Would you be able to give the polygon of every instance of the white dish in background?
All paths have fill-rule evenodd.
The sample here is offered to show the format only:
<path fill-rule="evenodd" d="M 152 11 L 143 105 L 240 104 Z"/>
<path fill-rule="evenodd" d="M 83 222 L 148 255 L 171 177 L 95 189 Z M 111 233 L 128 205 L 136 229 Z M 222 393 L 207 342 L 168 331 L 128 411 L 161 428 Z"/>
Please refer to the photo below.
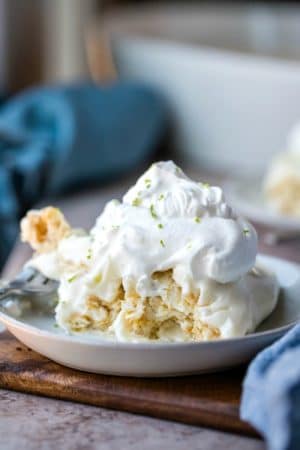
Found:
<path fill-rule="evenodd" d="M 108 56 L 108 61 L 114 60 L 118 75 L 123 79 L 136 80 L 148 83 L 160 91 L 167 101 L 172 118 L 172 141 L 179 159 L 203 170 L 232 174 L 238 171 L 251 174 L 263 173 L 271 157 L 285 146 L 286 137 L 291 127 L 300 119 L 300 5 L 211 5 L 179 4 L 155 6 L 120 10 L 104 16 L 91 31 L 91 35 L 102 49 L 107 48 L 107 35 L 113 56 Z M 107 64 L 102 64 L 103 71 Z"/>
<path fill-rule="evenodd" d="M 259 260 L 277 274 L 281 288 L 280 299 L 276 308 L 273 312 L 258 328 L 256 332 L 241 338 L 203 342 L 181 343 L 123 343 L 96 339 L 91 337 L 69 336 L 54 327 L 54 318 L 38 315 L 32 315 L 17 321 L 6 314 L 0 312 L 0 320 L 6 325 L 10 332 L 26 345 L 34 350 L 63 365 L 85 371 L 105 374 L 127 376 L 175 376 L 216 371 L 235 366 L 248 361 L 259 351 L 281 336 L 293 325 L 300 320 L 300 269 L 298 265 L 275 258 L 264 256 L 259 256 Z"/>
<path fill-rule="evenodd" d="M 225 182 L 223 186 L 226 197 L 230 205 L 239 213 L 243 216 L 256 223 L 270 227 L 272 230 L 294 234 L 300 234 L 300 218 L 285 216 L 274 211 L 268 204 L 264 196 L 262 189 L 262 180 L 258 179 L 248 180 L 250 179 L 232 179 L 229 181 Z"/>

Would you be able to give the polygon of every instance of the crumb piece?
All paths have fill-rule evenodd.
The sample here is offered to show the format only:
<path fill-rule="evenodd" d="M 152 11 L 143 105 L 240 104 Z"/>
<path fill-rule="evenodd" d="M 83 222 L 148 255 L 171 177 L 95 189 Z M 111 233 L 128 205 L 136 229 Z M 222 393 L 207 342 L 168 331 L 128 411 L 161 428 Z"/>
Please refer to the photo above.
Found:
<path fill-rule="evenodd" d="M 70 317 L 69 320 L 70 326 L 73 331 L 80 332 L 88 330 L 91 327 L 92 323 L 92 319 L 86 314 L 81 315 L 77 313 L 73 313 Z"/>
<path fill-rule="evenodd" d="M 33 249 L 40 253 L 48 252 L 56 248 L 60 240 L 67 236 L 71 233 L 71 228 L 70 226 L 59 209 L 52 207 L 47 207 L 40 210 L 33 210 L 28 212 L 21 222 L 21 240 L 30 244 Z"/>

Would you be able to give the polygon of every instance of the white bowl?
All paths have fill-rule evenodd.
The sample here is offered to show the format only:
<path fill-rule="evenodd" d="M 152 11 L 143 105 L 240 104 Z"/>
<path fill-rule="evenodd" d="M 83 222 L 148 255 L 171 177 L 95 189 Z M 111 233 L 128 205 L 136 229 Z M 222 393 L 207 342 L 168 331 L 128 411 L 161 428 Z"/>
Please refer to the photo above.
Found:
<path fill-rule="evenodd" d="M 0 320 L 6 325 L 10 332 L 26 345 L 36 351 L 63 365 L 89 372 L 127 376 L 173 376 L 216 371 L 235 366 L 247 362 L 259 351 L 280 337 L 300 319 L 300 273 L 299 266 L 282 260 L 265 256 L 258 257 L 264 265 L 275 272 L 280 283 L 281 291 L 279 301 L 274 311 L 258 328 L 256 332 L 240 338 L 223 339 L 206 342 L 178 343 L 125 343 L 105 341 L 99 338 L 84 336 L 68 336 L 54 326 L 54 317 L 43 316 L 34 312 L 20 320 L 16 320 L 6 314 L 0 312 Z"/>
<path fill-rule="evenodd" d="M 284 147 L 287 134 L 293 124 L 300 119 L 300 7 L 291 7 L 248 5 L 241 7 L 228 6 L 224 7 L 190 6 L 182 3 L 182 6 L 145 8 L 145 6 L 105 17 L 98 28 L 109 36 L 114 61 L 121 78 L 138 80 L 149 83 L 159 89 L 167 99 L 173 119 L 173 143 L 179 159 L 205 169 L 228 173 L 241 172 L 253 173 L 262 172 L 271 156 Z"/>

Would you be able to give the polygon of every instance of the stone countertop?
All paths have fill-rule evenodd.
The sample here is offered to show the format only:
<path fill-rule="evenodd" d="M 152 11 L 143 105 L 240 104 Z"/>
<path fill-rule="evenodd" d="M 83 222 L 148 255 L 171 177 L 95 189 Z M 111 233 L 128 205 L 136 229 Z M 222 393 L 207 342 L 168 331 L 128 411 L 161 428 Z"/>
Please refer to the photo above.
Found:
<path fill-rule="evenodd" d="M 248 438 L 198 427 L 191 426 L 115 411 L 111 411 L 100 408 L 1 390 L 0 391 L 0 450 L 39 450 L 54 449 L 91 450 L 101 448 L 101 450 L 156 449 L 162 448 L 176 450 L 182 449 L 221 450 L 260 450 L 265 449 L 264 443 L 258 439 Z M 67 217 L 74 226 L 90 227 L 108 199 L 118 197 L 126 188 L 132 184 L 132 179 L 119 185 L 114 185 L 104 189 L 91 191 L 69 197 L 65 200 L 53 202 L 63 209 Z M 17 243 L 4 271 L 4 276 L 11 277 L 15 274 L 30 254 L 27 247 Z"/>
<path fill-rule="evenodd" d="M 76 450 L 121 450 L 150 450 L 154 449 L 191 450 L 262 450 L 266 448 L 262 441 L 207 429 L 154 419 L 136 415 L 68 402 L 12 392 L 0 389 L 0 450 L 48 450 L 53 449 Z"/>

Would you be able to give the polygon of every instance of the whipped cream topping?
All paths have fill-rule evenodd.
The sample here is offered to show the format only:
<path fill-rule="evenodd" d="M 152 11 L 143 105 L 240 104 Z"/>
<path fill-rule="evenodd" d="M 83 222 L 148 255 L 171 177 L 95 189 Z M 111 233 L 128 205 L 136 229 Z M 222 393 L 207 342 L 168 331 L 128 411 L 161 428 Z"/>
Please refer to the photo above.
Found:
<path fill-rule="evenodd" d="M 91 266 L 94 272 L 101 272 L 106 278 L 106 283 L 102 282 L 103 287 L 111 284 L 114 279 L 130 277 L 138 284 L 141 295 L 145 295 L 148 288 L 147 283 L 154 272 L 173 269 L 176 282 L 185 290 L 189 291 L 192 284 L 204 279 L 211 279 L 221 283 L 233 282 L 245 274 L 254 266 L 257 250 L 257 237 L 254 228 L 245 220 L 236 216 L 226 202 L 221 188 L 195 182 L 188 178 L 172 161 L 154 164 L 139 178 L 137 182 L 123 197 L 123 201 L 113 200 L 108 203 L 96 223 L 90 234 L 85 236 L 74 235 L 62 240 L 56 252 L 50 254 L 48 259 L 53 259 L 53 264 L 43 270 L 56 279 L 60 270 L 56 260 L 56 253 L 68 266 L 68 261 L 78 265 L 82 264 Z M 42 262 L 44 255 L 40 255 L 36 260 Z"/>
<path fill-rule="evenodd" d="M 51 252 L 36 255 L 29 263 L 51 278 L 60 280 L 59 303 L 56 310 L 58 323 L 67 330 L 68 317 L 75 311 L 84 314 L 86 297 L 94 295 L 111 304 L 118 294 L 121 279 L 126 292 L 132 285 L 141 298 L 165 296 L 164 286 L 155 280 L 153 274 L 171 269 L 174 281 L 182 289 L 182 295 L 201 292 L 195 315 L 206 323 L 219 329 L 222 337 L 241 335 L 253 330 L 257 325 L 274 307 L 278 288 L 274 277 L 265 274 L 259 279 L 250 273 L 255 264 L 257 249 L 257 237 L 254 228 L 245 220 L 237 216 L 225 201 L 222 189 L 193 181 L 184 174 L 172 161 L 153 164 L 124 196 L 122 201 L 113 200 L 108 203 L 89 234 L 73 233 L 60 241 L 57 248 Z M 123 317 L 126 312 L 124 307 L 112 325 L 112 330 L 118 340 L 130 340 Z M 95 320 L 100 320 L 100 315 L 105 313 L 104 309 L 94 310 Z M 176 312 L 185 312 L 186 305 L 176 304 Z M 262 302 L 256 301 L 261 286 Z M 143 305 L 141 301 L 135 314 Z"/>
<path fill-rule="evenodd" d="M 147 295 L 151 276 L 154 272 L 173 269 L 175 281 L 186 291 L 190 291 L 191 285 L 202 279 L 207 278 L 223 283 L 233 282 L 246 273 L 254 265 L 257 251 L 257 241 L 256 232 L 250 224 L 235 215 L 225 201 L 222 190 L 217 187 L 212 187 L 192 181 L 172 162 L 154 164 L 125 195 L 122 203 L 114 200 L 108 203 L 91 232 L 92 240 L 92 258 L 97 260 L 97 269 L 106 272 L 107 264 L 111 265 L 114 276 L 123 278 L 130 277 L 134 279 L 142 296 Z"/>

